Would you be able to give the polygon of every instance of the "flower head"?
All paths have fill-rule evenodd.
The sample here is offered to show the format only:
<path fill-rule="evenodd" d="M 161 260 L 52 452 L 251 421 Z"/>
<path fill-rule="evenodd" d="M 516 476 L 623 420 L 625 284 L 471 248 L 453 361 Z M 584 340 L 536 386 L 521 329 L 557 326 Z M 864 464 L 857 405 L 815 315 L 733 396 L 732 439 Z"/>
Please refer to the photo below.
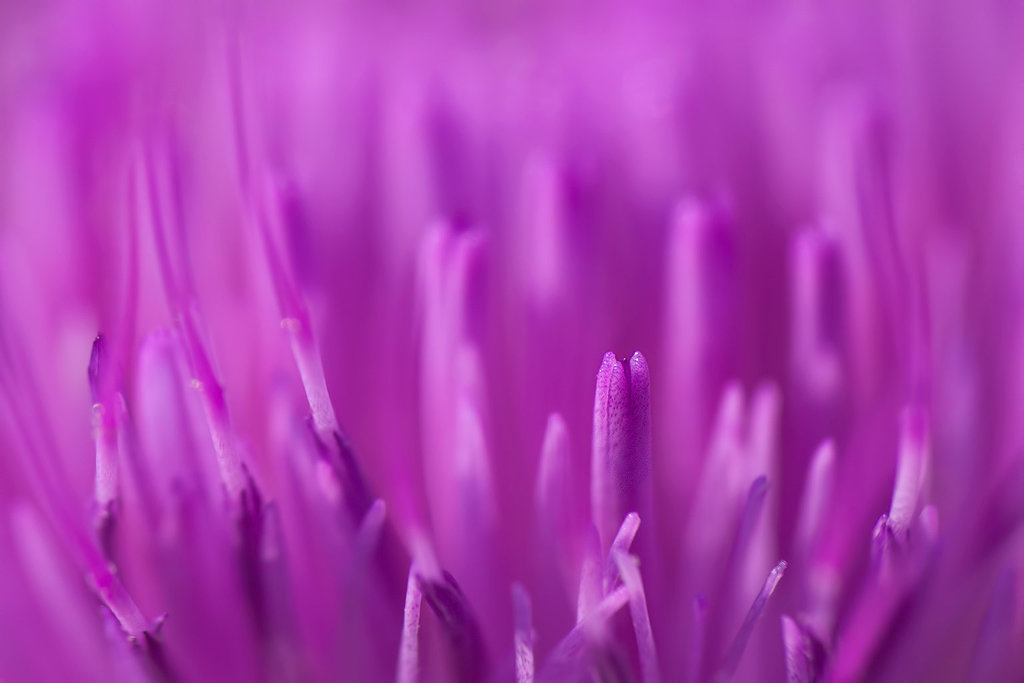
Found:
<path fill-rule="evenodd" d="M 688 681 L 1020 680 L 1024 554 L 1022 224 L 1024 13 L 1007 2 L 885 3 L 504 1 L 496 3 L 149 2 L 57 0 L 0 7 L 0 653 L 0 680 L 172 681 L 593 680 Z"/>

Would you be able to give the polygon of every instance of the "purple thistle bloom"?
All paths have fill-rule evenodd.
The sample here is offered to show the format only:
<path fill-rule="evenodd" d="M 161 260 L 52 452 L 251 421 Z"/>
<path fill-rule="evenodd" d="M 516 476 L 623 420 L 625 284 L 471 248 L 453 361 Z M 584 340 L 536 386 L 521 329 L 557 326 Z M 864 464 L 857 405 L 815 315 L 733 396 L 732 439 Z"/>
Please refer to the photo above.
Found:
<path fill-rule="evenodd" d="M 0 681 L 792 681 L 1019 681 L 1024 673 L 1024 216 L 1024 8 L 999 0 L 894 3 L 513 1 L 496 3 L 150 2 L 6 2 L 0 19 Z"/>

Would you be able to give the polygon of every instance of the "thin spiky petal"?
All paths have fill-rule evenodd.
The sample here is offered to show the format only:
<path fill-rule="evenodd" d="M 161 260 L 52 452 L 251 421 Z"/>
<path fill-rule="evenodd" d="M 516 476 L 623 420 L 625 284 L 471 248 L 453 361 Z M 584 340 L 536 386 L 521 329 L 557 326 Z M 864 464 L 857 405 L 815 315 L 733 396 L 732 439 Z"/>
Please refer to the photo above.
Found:
<path fill-rule="evenodd" d="M 620 553 L 628 553 L 640 526 L 640 517 L 636 512 L 630 512 L 624 519 L 611 545 L 605 568 L 604 581 L 603 585 L 605 595 L 610 591 L 614 582 L 619 574 L 619 561 L 616 556 Z"/>
<path fill-rule="evenodd" d="M 861 597 L 853 603 L 855 607 L 843 620 L 843 626 L 836 639 L 836 650 L 830 666 L 830 675 L 839 680 L 856 680 L 866 675 L 877 652 L 884 646 L 886 633 L 911 589 L 920 577 L 922 565 L 894 536 L 887 515 L 883 514 L 875 525 L 871 549 L 872 570 L 861 590 Z"/>
<path fill-rule="evenodd" d="M 536 512 L 535 523 L 540 546 L 546 549 L 540 559 L 546 566 L 545 573 L 554 572 L 560 575 L 561 581 L 557 582 L 557 588 L 570 602 L 576 587 L 579 540 L 582 528 L 581 518 L 576 509 L 576 498 L 571 467 L 571 457 L 568 428 L 563 417 L 557 413 L 551 413 L 548 417 L 544 434 L 534 493 Z"/>
<path fill-rule="evenodd" d="M 568 672 L 582 669 L 580 663 L 589 644 L 596 638 L 600 638 L 605 631 L 606 624 L 611 617 L 630 602 L 630 593 L 626 586 L 620 586 L 603 598 L 584 617 L 554 648 L 549 655 L 541 672 L 543 680 L 563 680 Z"/>
<path fill-rule="evenodd" d="M 202 437 L 205 430 L 204 418 L 194 403 L 186 400 L 185 372 L 181 346 L 175 333 L 167 331 L 153 334 L 145 338 L 140 347 L 134 388 L 135 398 L 135 415 L 139 425 L 141 448 L 149 457 L 162 500 L 168 498 L 172 489 L 204 492 L 218 481 L 213 458 L 204 458 Z"/>
<path fill-rule="evenodd" d="M 172 665 L 162 641 L 161 631 L 167 615 L 162 615 L 156 622 L 153 629 L 144 633 L 143 647 L 145 655 L 146 670 L 152 680 L 162 683 L 170 683 L 180 680 L 180 676 Z"/>
<path fill-rule="evenodd" d="M 89 362 L 88 373 L 93 402 L 93 430 L 95 445 L 95 471 L 94 500 L 96 507 L 95 525 L 102 538 L 109 535 L 109 528 L 113 523 L 119 487 L 118 476 L 119 467 L 118 430 L 113 393 L 108 376 L 111 372 L 104 337 L 100 334 L 94 341 Z"/>
<path fill-rule="evenodd" d="M 231 429 L 222 389 L 210 369 L 205 350 L 198 343 L 198 339 L 194 337 L 192 355 L 201 359 L 193 361 L 197 376 L 192 382 L 192 388 L 196 390 L 201 397 L 221 479 L 230 499 L 234 501 L 242 501 L 247 495 L 251 495 L 253 483 L 242 460 L 236 439 Z"/>
<path fill-rule="evenodd" d="M 775 459 L 777 447 L 779 424 L 779 416 L 782 408 L 779 388 L 772 382 L 762 382 L 756 387 L 751 401 L 746 442 L 750 471 L 755 475 L 775 476 Z"/>
<path fill-rule="evenodd" d="M 278 305 L 282 328 L 288 337 L 293 357 L 297 366 L 315 427 L 322 438 L 339 430 L 339 425 L 327 386 L 321 354 L 313 332 L 311 319 L 306 305 L 295 284 L 294 278 L 286 266 L 287 261 L 275 238 L 273 227 L 284 220 L 282 203 L 277 186 L 267 179 L 265 193 L 267 206 L 258 208 L 257 222 Z"/>
<path fill-rule="evenodd" d="M 418 680 L 420 667 L 419 660 L 419 635 L 422 594 L 419 581 L 417 565 L 414 561 L 410 566 L 406 591 L 403 622 L 395 683 L 414 683 Z"/>
<path fill-rule="evenodd" d="M 876 662 L 875 657 L 890 645 L 886 639 L 890 628 L 899 622 L 912 599 L 933 566 L 937 552 L 938 514 L 934 506 L 928 505 L 912 520 L 914 536 L 904 532 L 902 537 L 897 536 L 888 514 L 882 514 L 874 527 L 870 552 L 871 570 L 862 589 L 860 599 L 853 603 L 855 607 L 844 619 L 845 624 L 837 639 L 839 644 L 832 667 L 837 677 L 856 677 L 865 675 Z"/>
<path fill-rule="evenodd" d="M 640 573 L 637 558 L 615 550 L 615 561 L 626 588 L 629 592 L 630 609 L 639 652 L 642 676 L 644 683 L 657 683 L 660 679 L 660 673 L 654 638 L 649 616 L 643 582 Z"/>
<path fill-rule="evenodd" d="M 512 587 L 512 595 L 515 624 L 514 634 L 516 683 L 533 683 L 535 672 L 533 641 L 533 630 L 530 600 L 525 588 L 520 583 L 514 583 Z"/>
<path fill-rule="evenodd" d="M 101 602 L 115 617 L 125 637 L 134 644 L 144 643 L 144 635 L 154 627 L 146 618 L 115 572 L 116 568 L 109 564 L 93 541 L 66 521 L 60 530 L 70 538 L 64 539 L 73 546 L 83 569 L 86 582 Z M 49 535 L 44 523 L 30 506 L 22 506 L 15 509 L 13 530 L 32 572 L 41 574 L 42 585 L 49 583 L 48 589 L 59 585 L 59 579 L 50 569 L 60 563 L 52 555 L 54 548 L 45 540 Z"/>
<path fill-rule="evenodd" d="M 495 507 L 494 483 L 480 411 L 468 401 L 464 401 L 459 405 L 456 420 L 456 450 L 454 456 L 454 474 L 461 489 L 459 499 L 465 521 L 472 525 L 477 536 L 484 536 L 492 531 L 496 524 L 497 513 Z"/>
<path fill-rule="evenodd" d="M 474 301 L 481 284 L 489 239 L 482 230 L 459 232 L 452 226 L 445 224 L 432 228 L 422 239 L 419 257 L 419 301 L 422 308 L 420 358 L 420 421 L 423 449 L 424 482 L 429 490 L 449 491 L 452 481 L 458 482 L 459 496 L 432 496 L 428 501 L 441 555 L 455 557 L 454 566 L 470 592 L 475 593 L 477 575 L 488 571 L 479 565 L 480 554 L 467 552 L 454 540 L 468 535 L 477 544 L 490 534 L 494 501 L 490 482 L 489 445 L 486 436 L 487 413 L 485 375 L 476 325 L 480 313 Z"/>
<path fill-rule="evenodd" d="M 735 520 L 737 499 L 736 483 L 741 474 L 739 464 L 742 460 L 742 436 L 745 416 L 744 397 L 742 389 L 737 383 L 731 383 L 722 390 L 706 461 L 701 476 L 689 521 L 686 538 L 689 553 L 703 564 L 712 562 L 723 537 L 727 537 Z M 699 566 L 701 572 L 707 571 L 709 567 Z"/>
<path fill-rule="evenodd" d="M 797 544 L 801 556 L 805 558 L 809 556 L 822 527 L 824 515 L 831 497 L 835 474 L 835 445 L 830 439 L 820 445 L 814 454 L 807 475 L 796 532 Z"/>
<path fill-rule="evenodd" d="M 215 374 L 208 350 L 199 333 L 198 315 L 192 283 L 191 270 L 186 254 L 182 229 L 176 230 L 178 254 L 172 254 L 172 242 L 168 237 L 163 214 L 164 208 L 157 176 L 156 162 L 151 156 L 147 165 L 148 189 L 151 221 L 167 298 L 175 315 L 192 374 L 191 385 L 199 394 L 207 421 L 209 432 L 222 482 L 231 501 L 251 506 L 254 494 L 253 483 L 243 462 L 230 422 L 223 389 Z"/>
<path fill-rule="evenodd" d="M 747 644 L 754 629 L 763 612 L 768 601 L 781 579 L 788 565 L 783 559 L 772 569 L 758 595 L 751 606 L 741 626 L 728 649 L 717 677 L 720 680 L 729 680 L 736 672 Z"/>
<path fill-rule="evenodd" d="M 917 518 L 916 529 L 918 535 L 918 539 L 922 542 L 919 546 L 925 548 L 934 547 L 939 539 L 940 526 L 938 509 L 935 505 L 929 504 L 922 507 L 921 511 Z"/>
<path fill-rule="evenodd" d="M 322 439 L 315 426 L 310 424 L 310 433 L 321 460 L 318 465 L 318 474 L 329 497 L 339 496 L 353 523 L 357 523 L 364 518 L 374 501 L 373 495 L 370 490 L 351 444 L 341 431 L 332 432 Z"/>
<path fill-rule="evenodd" d="M 580 582 L 577 605 L 577 624 L 581 623 L 599 604 L 603 596 L 602 585 L 601 556 L 599 535 L 594 525 L 589 525 L 584 533 L 583 546 L 583 556 L 580 574 Z"/>
<path fill-rule="evenodd" d="M 871 551 L 870 555 L 872 566 L 879 576 L 886 577 L 889 573 L 888 569 L 891 558 L 890 554 L 895 541 L 888 515 L 883 513 L 878 519 L 873 527 L 871 541 Z"/>
<path fill-rule="evenodd" d="M 762 476 L 754 480 L 749 488 L 745 503 L 740 516 L 727 563 L 727 572 L 722 578 L 728 588 L 735 576 L 743 576 L 742 572 L 746 569 L 751 558 L 752 545 L 756 537 L 756 532 L 765 506 L 765 502 L 770 486 L 766 477 Z"/>
<path fill-rule="evenodd" d="M 376 499 L 367 510 L 358 528 L 356 536 L 356 547 L 357 553 L 364 561 L 374 553 L 382 537 L 387 519 L 387 508 L 385 502 L 380 499 Z"/>
<path fill-rule="evenodd" d="M 770 487 L 766 477 L 761 475 L 751 483 L 746 502 L 740 517 L 740 522 L 737 532 L 736 546 L 742 549 L 748 544 L 753 535 L 764 506 L 764 502 Z"/>
<path fill-rule="evenodd" d="M 338 423 L 328 391 L 319 349 L 311 332 L 308 316 L 304 316 L 305 319 L 297 317 L 282 318 L 281 325 L 288 335 L 293 354 L 316 428 L 322 434 L 332 433 L 339 429 Z"/>
<path fill-rule="evenodd" d="M 126 640 L 117 619 L 108 609 L 102 607 L 101 612 L 104 634 L 107 641 L 107 650 L 112 663 L 112 668 L 118 681 L 124 681 L 128 683 L 144 683 L 148 680 L 131 646 Z"/>
<path fill-rule="evenodd" d="M 458 584 L 450 573 L 444 571 L 439 579 L 420 577 L 420 586 L 424 597 L 440 621 L 449 651 L 453 677 L 458 681 L 479 681 L 487 669 L 488 656 L 478 622 Z"/>
<path fill-rule="evenodd" d="M 927 416 L 923 409 L 917 406 L 911 406 L 904 413 L 901 420 L 901 431 L 897 470 L 894 485 L 891 506 L 888 515 L 888 524 L 897 540 L 901 543 L 905 541 L 912 522 L 920 509 L 922 489 L 928 468 L 929 430 Z"/>
<path fill-rule="evenodd" d="M 126 635 L 137 643 L 142 640 L 145 632 L 149 629 L 149 625 L 137 605 L 128 593 L 121 581 L 99 555 L 91 555 L 88 561 L 88 577 L 92 588 L 111 611 L 117 619 Z"/>
<path fill-rule="evenodd" d="M 570 482 L 570 453 L 568 428 L 563 417 L 557 413 L 551 413 L 548 417 L 544 434 L 535 492 L 539 524 L 563 540 L 571 533 L 573 503 Z"/>
<path fill-rule="evenodd" d="M 793 324 L 791 348 L 791 361 L 802 389 L 812 401 L 830 400 L 838 390 L 842 378 L 838 344 L 842 333 L 842 300 L 839 250 L 834 238 L 818 228 L 809 228 L 801 231 L 793 240 L 791 278 Z"/>
<path fill-rule="evenodd" d="M 714 202 L 691 197 L 679 202 L 672 214 L 666 261 L 665 347 L 668 351 L 666 374 L 671 394 L 663 421 L 668 429 L 669 447 L 680 456 L 663 460 L 665 478 L 686 497 L 699 477 L 701 450 L 705 445 L 713 423 L 713 402 L 728 378 L 736 347 L 739 302 L 737 245 L 732 222 L 723 209 Z"/>
<path fill-rule="evenodd" d="M 823 662 L 821 649 L 815 638 L 801 623 L 787 615 L 782 615 L 781 620 L 782 637 L 785 656 L 787 679 L 787 683 L 814 683 L 820 679 L 820 674 Z"/>

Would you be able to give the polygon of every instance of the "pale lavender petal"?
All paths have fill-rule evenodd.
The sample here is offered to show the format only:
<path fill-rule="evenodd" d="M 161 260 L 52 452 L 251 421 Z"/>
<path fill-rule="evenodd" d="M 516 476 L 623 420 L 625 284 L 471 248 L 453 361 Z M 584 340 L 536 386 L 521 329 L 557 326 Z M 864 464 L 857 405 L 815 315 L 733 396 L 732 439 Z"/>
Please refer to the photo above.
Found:
<path fill-rule="evenodd" d="M 421 577 L 420 582 L 422 594 L 440 622 L 444 636 L 448 646 L 451 675 L 457 681 L 474 681 L 480 679 L 487 667 L 487 655 L 480 627 L 466 600 L 465 596 L 452 575 L 446 572 L 437 580 L 432 580 Z"/>
<path fill-rule="evenodd" d="M 106 358 L 106 344 L 101 334 L 94 342 L 88 371 L 93 399 L 93 427 L 96 463 L 94 497 L 96 509 L 94 522 L 102 544 L 108 553 L 112 539 L 112 528 L 115 523 L 116 508 L 119 495 L 118 473 L 120 456 L 118 446 L 118 429 L 115 396 L 109 387 L 110 360 Z"/>
<path fill-rule="evenodd" d="M 830 440 L 822 443 L 814 453 L 804 487 L 797 527 L 797 546 L 802 557 L 809 558 L 822 526 L 823 519 L 826 514 L 834 486 L 835 454 L 835 446 Z"/>
<path fill-rule="evenodd" d="M 608 594 L 619 575 L 619 562 L 618 555 L 628 553 L 640 526 L 640 517 L 634 512 L 630 512 L 624 519 L 612 542 L 605 568 L 603 586 L 604 593 Z"/>
<path fill-rule="evenodd" d="M 647 683 L 655 683 L 660 680 L 660 672 L 643 583 L 637 558 L 615 549 L 615 561 L 623 580 L 624 585 L 629 593 L 630 609 L 639 652 L 642 678 Z"/>
<path fill-rule="evenodd" d="M 920 407 L 912 407 L 907 409 L 902 418 L 900 447 L 891 505 L 888 516 L 888 523 L 897 541 L 904 542 L 910 527 L 920 508 L 922 491 L 927 474 L 929 441 L 927 416 Z"/>
<path fill-rule="evenodd" d="M 548 418 L 543 440 L 534 496 L 537 507 L 537 516 L 540 524 L 549 530 L 555 537 L 563 540 L 572 533 L 572 516 L 573 504 L 570 478 L 571 468 L 568 431 L 563 416 L 553 412 Z"/>
<path fill-rule="evenodd" d="M 688 197 L 677 205 L 671 218 L 669 245 L 665 255 L 666 269 L 665 349 L 668 362 L 665 372 L 670 394 L 658 415 L 669 429 L 669 447 L 679 452 L 679 457 L 665 458 L 658 464 L 665 467 L 666 485 L 686 496 L 691 491 L 702 464 L 698 455 L 705 446 L 713 424 L 713 403 L 729 378 L 735 358 L 737 328 L 739 323 L 736 240 L 733 227 L 726 212 L 714 203 Z"/>
<path fill-rule="evenodd" d="M 515 583 L 512 588 L 512 592 L 515 620 L 515 667 L 516 683 L 531 683 L 534 679 L 534 670 L 533 631 L 530 598 L 521 584 Z"/>
<path fill-rule="evenodd" d="M 801 624 L 787 615 L 782 615 L 781 622 L 783 644 L 785 651 L 787 683 L 813 683 L 819 680 L 822 662 L 819 661 L 821 654 L 814 648 L 814 639 Z"/>
<path fill-rule="evenodd" d="M 396 677 L 396 683 L 415 683 L 419 677 L 419 647 L 420 613 L 422 597 L 416 566 L 414 562 L 410 567 L 405 599 L 404 616 Z"/>
<path fill-rule="evenodd" d="M 589 525 L 584 533 L 582 564 L 580 572 L 580 578 L 576 616 L 577 624 L 582 623 L 588 615 L 597 608 L 604 594 L 602 583 L 602 567 L 600 541 L 598 533 L 594 525 Z"/>
<path fill-rule="evenodd" d="M 624 586 L 620 586 L 603 598 L 554 648 L 549 655 L 541 672 L 541 679 L 547 680 L 564 676 L 566 672 L 583 670 L 586 666 L 580 666 L 581 659 L 585 657 L 586 651 L 595 639 L 602 638 L 608 620 L 617 612 L 630 603 L 630 591 Z"/>

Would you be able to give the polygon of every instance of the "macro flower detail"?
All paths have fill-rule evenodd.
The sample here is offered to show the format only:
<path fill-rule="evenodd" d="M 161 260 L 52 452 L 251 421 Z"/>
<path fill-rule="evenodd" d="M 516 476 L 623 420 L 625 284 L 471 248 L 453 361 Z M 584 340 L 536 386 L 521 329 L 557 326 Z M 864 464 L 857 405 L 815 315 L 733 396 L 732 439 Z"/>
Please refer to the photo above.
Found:
<path fill-rule="evenodd" d="M 619 524 L 630 512 L 638 512 L 642 518 L 650 517 L 651 477 L 650 381 L 646 360 L 638 351 L 625 362 L 619 362 L 611 352 L 605 355 L 598 375 L 595 399 L 593 445 L 591 509 L 605 547 L 612 545 L 611 540 Z"/>
<path fill-rule="evenodd" d="M 0 681 L 696 682 L 1013 681 L 1024 679 L 1024 421 L 1024 192 L 1024 10 L 997 0 L 927 3 L 839 2 L 440 2 L 28 2 L 12 0 L 0 11 Z"/>

